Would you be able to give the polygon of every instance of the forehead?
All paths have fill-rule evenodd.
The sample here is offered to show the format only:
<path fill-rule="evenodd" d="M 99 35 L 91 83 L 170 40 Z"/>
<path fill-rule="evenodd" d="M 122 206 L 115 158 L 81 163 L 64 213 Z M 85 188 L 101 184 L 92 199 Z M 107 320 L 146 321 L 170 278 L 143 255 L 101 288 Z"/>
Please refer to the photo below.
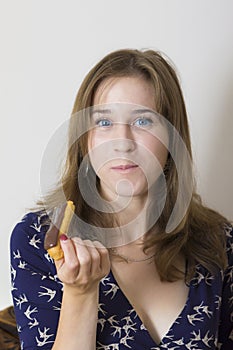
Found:
<path fill-rule="evenodd" d="M 99 86 L 94 96 L 93 105 L 105 104 L 124 103 L 129 104 L 133 104 L 137 105 L 144 106 L 150 109 L 155 109 L 155 93 L 154 88 L 151 83 L 147 81 L 141 77 L 134 76 L 132 77 L 118 77 L 106 78 Z"/>
<path fill-rule="evenodd" d="M 158 123 L 160 117 L 155 111 L 143 106 L 133 104 L 121 103 L 117 103 L 113 104 L 108 104 L 96 105 L 90 108 L 89 115 L 91 117 L 90 121 L 91 123 L 95 122 L 100 119 L 111 119 L 112 122 L 121 123 L 132 123 L 135 119 L 139 118 L 150 118 L 154 122 Z"/>

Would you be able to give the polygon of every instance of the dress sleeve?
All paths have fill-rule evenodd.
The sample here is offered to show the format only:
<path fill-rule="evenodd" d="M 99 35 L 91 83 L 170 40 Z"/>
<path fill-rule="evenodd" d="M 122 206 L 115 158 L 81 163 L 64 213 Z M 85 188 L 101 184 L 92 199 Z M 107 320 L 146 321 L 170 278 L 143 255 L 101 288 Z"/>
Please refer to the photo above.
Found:
<path fill-rule="evenodd" d="M 232 226 L 226 226 L 227 244 L 228 266 L 225 271 L 224 275 L 222 296 L 222 300 L 221 315 L 219 331 L 219 340 L 218 349 L 225 350 L 233 350 L 233 230 Z"/>
<path fill-rule="evenodd" d="M 62 284 L 57 277 L 54 263 L 43 246 L 45 233 L 48 227 L 42 225 L 43 215 L 39 215 L 34 213 L 28 213 L 15 227 L 11 235 L 10 247 L 11 259 L 11 269 L 12 295 L 19 337 L 22 349 L 26 350 L 39 349 L 43 350 L 52 348 L 56 335 L 56 331 L 59 318 L 62 295 Z"/>

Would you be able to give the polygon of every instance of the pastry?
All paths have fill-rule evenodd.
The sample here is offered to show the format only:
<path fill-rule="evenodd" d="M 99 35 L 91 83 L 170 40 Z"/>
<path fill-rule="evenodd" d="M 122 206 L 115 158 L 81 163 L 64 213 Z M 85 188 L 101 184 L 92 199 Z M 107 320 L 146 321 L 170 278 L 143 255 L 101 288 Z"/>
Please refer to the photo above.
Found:
<path fill-rule="evenodd" d="M 61 207 L 60 208 L 56 208 L 54 213 L 54 217 L 51 224 L 49 229 L 46 234 L 44 243 L 44 247 L 48 252 L 51 257 L 55 260 L 63 259 L 64 255 L 64 254 L 60 244 L 60 240 L 59 237 L 63 234 L 67 234 L 68 232 L 69 226 L 73 216 L 74 215 L 75 207 L 72 201 L 67 201 L 67 203 Z"/>

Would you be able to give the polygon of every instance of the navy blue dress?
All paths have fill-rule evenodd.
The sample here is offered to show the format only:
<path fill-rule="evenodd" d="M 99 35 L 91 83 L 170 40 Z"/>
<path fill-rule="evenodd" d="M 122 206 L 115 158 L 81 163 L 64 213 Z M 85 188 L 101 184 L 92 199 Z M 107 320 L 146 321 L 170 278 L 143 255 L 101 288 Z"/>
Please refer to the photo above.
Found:
<path fill-rule="evenodd" d="M 156 344 L 131 305 L 119 287 L 111 271 L 100 283 L 99 310 L 98 316 L 96 350 L 124 350 L 128 349 L 139 350 L 180 349 L 197 350 L 214 349 L 233 350 L 233 230 L 231 226 L 226 226 L 225 230 L 228 242 L 227 249 L 229 264 L 225 272 L 221 271 L 214 277 L 206 269 L 199 265 L 196 268 L 196 272 L 190 284 L 188 299 L 182 311 L 160 343 Z M 63 285 L 57 276 L 54 263 L 43 246 L 45 233 L 49 227 L 43 224 L 46 213 L 29 213 L 16 225 L 11 236 L 11 259 L 12 293 L 19 335 L 22 349 L 27 350 L 44 349 L 51 349 L 56 336 L 62 297 Z"/>

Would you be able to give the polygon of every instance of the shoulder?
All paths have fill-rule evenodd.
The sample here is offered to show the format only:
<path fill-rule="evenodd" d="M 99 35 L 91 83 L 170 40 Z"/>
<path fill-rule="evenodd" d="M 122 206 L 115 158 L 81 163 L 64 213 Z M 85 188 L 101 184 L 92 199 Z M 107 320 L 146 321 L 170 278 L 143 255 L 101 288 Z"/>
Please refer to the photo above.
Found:
<path fill-rule="evenodd" d="M 48 215 L 44 212 L 30 212 L 25 215 L 15 226 L 11 234 L 10 241 L 10 250 L 11 260 L 12 266 L 23 269 L 27 266 L 34 270 L 40 269 L 47 270 L 48 266 L 53 269 L 53 262 L 48 253 L 44 248 L 44 244 L 45 234 L 49 228 L 48 219 Z"/>
<path fill-rule="evenodd" d="M 43 248 L 45 234 L 49 227 L 49 217 L 45 211 L 40 211 L 38 212 L 30 212 L 23 216 L 23 217 L 15 226 L 12 231 L 10 239 L 10 243 L 11 249 L 15 247 L 21 247 L 25 246 L 30 247 L 36 250 Z"/>
<path fill-rule="evenodd" d="M 43 242 L 44 236 L 45 234 L 48 229 L 49 225 L 48 220 L 48 216 L 45 212 L 39 211 L 41 212 L 30 212 L 23 216 L 23 217 L 15 226 L 12 232 L 11 237 L 11 244 L 15 244 L 16 243 L 21 245 L 22 243 L 26 241 L 31 242 L 30 245 L 34 246 L 36 249 L 36 244 L 35 240 L 37 240 L 39 245 L 41 239 Z"/>

